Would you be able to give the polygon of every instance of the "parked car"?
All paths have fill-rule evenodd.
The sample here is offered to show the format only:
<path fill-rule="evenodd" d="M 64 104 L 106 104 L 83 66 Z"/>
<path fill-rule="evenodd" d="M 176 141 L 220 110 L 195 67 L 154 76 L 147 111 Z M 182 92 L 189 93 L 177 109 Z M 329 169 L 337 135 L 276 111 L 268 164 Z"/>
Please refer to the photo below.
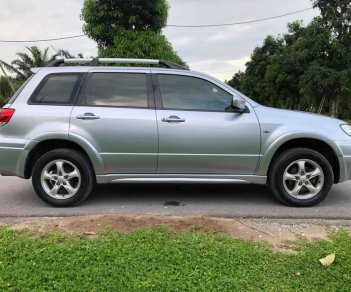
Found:
<path fill-rule="evenodd" d="M 33 187 L 41 199 L 54 206 L 68 206 L 80 204 L 88 197 L 96 183 L 127 182 L 196 182 L 269 184 L 276 197 L 285 204 L 296 206 L 311 206 L 325 199 L 333 184 L 351 179 L 351 126 L 340 120 L 314 114 L 270 108 L 261 105 L 225 84 L 207 75 L 192 71 L 185 67 L 162 60 L 114 59 L 59 59 L 44 68 L 34 68 L 32 77 L 24 84 L 0 112 L 0 174 L 13 175 L 26 179 L 32 178 Z M 147 67 L 98 66 L 102 63 L 138 63 L 152 65 Z M 157 64 L 167 66 L 161 69 Z"/>

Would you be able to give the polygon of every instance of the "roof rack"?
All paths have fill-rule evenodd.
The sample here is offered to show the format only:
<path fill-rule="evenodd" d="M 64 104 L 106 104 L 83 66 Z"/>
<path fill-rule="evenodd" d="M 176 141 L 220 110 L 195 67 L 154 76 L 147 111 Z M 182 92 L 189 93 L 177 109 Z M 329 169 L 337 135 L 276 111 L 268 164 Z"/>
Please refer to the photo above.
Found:
<path fill-rule="evenodd" d="M 162 65 L 168 68 L 172 69 L 189 70 L 188 67 L 164 60 L 150 59 L 139 59 L 117 58 L 81 58 L 65 59 L 61 58 L 53 61 L 46 67 L 57 67 L 63 64 L 89 64 L 89 66 L 97 66 L 101 63 L 108 64 L 125 63 L 134 64 L 139 64 L 158 65 Z"/>

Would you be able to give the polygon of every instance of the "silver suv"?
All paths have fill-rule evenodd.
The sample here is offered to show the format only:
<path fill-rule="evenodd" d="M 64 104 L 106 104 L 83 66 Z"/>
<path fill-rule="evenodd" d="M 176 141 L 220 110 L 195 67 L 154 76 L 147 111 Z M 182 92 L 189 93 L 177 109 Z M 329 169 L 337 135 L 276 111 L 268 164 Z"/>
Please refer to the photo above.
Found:
<path fill-rule="evenodd" d="M 57 206 L 68 206 L 80 204 L 88 197 L 96 183 L 125 182 L 196 182 L 269 184 L 277 198 L 285 204 L 297 206 L 309 206 L 321 202 L 327 195 L 333 184 L 351 179 L 351 127 L 343 121 L 313 114 L 264 107 L 225 84 L 207 75 L 192 71 L 185 67 L 161 60 L 117 59 L 58 59 L 45 68 L 35 68 L 31 77 L 0 112 L 0 174 L 13 175 L 27 179 L 32 178 L 33 186 L 39 197 L 48 203 Z M 98 66 L 99 63 L 141 63 L 144 67 L 134 67 Z M 161 69 L 157 64 L 167 66 Z"/>

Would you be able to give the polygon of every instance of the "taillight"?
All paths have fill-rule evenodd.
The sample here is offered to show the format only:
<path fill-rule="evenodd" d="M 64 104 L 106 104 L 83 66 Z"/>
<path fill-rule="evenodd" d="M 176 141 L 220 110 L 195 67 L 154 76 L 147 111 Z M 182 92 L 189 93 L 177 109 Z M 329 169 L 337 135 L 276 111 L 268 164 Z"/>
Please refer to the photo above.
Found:
<path fill-rule="evenodd" d="M 15 110 L 10 108 L 8 109 L 4 109 L 0 110 L 0 126 L 2 126 L 8 123 L 11 119 L 15 111 Z"/>

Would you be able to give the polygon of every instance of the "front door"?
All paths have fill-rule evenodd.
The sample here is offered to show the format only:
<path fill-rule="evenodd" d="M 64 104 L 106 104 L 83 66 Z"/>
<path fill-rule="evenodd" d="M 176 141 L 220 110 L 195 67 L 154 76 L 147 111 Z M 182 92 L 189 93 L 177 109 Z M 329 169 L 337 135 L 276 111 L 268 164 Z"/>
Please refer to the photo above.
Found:
<path fill-rule="evenodd" d="M 73 109 L 70 120 L 70 133 L 81 136 L 96 148 L 102 159 L 107 174 L 122 173 L 155 173 L 157 164 L 158 144 L 157 127 L 155 109 L 150 104 L 153 98 L 150 94 L 151 90 L 147 90 L 148 86 L 148 74 L 138 72 L 98 72 L 89 72 L 84 85 L 78 103 Z"/>
<path fill-rule="evenodd" d="M 232 94 L 213 83 L 203 79 L 184 75 L 160 74 L 154 79 L 157 85 L 156 96 L 158 100 L 157 120 L 159 133 L 159 148 L 158 173 L 187 174 L 236 174 L 240 175 L 253 174 L 258 164 L 260 149 L 260 127 L 255 113 L 248 108 L 245 113 L 235 113 L 231 106 Z"/>

